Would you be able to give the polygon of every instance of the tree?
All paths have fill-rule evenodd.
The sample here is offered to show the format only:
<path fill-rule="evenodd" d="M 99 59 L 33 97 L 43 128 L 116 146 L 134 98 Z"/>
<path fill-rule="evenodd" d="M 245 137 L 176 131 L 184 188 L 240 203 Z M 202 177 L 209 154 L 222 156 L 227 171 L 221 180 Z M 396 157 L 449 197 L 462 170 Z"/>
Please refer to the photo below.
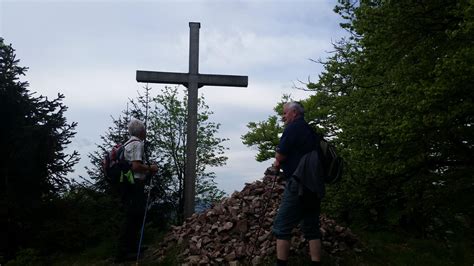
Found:
<path fill-rule="evenodd" d="M 246 125 L 249 129 L 249 132 L 241 136 L 242 142 L 246 145 L 250 147 L 256 146 L 258 152 L 255 158 L 258 162 L 262 162 L 269 159 L 274 158 L 275 154 L 276 148 L 279 142 L 279 135 L 283 133 L 283 123 L 279 122 L 279 117 L 282 113 L 283 108 L 283 104 L 291 100 L 292 102 L 291 95 L 283 95 L 282 100 L 278 103 L 274 109 L 275 115 L 270 115 L 266 121 L 254 122 L 250 122 Z"/>
<path fill-rule="evenodd" d="M 113 146 L 119 143 L 124 143 L 129 139 L 128 124 L 133 117 L 147 123 L 147 136 L 145 140 L 145 157 L 148 163 L 155 163 L 159 166 L 159 170 L 152 179 L 151 186 L 146 187 L 150 190 L 150 200 L 151 206 L 149 220 L 155 221 L 157 225 L 166 225 L 176 216 L 175 212 L 177 208 L 175 197 L 170 189 L 173 180 L 170 174 L 170 167 L 162 161 L 161 156 L 154 151 L 155 146 L 152 136 L 156 133 L 149 126 L 150 117 L 148 116 L 150 107 L 153 103 L 150 94 L 151 88 L 147 86 L 144 89 L 144 95 L 139 93 L 136 99 L 130 99 L 125 109 L 118 118 L 111 117 L 113 125 L 108 128 L 105 134 L 101 136 L 102 143 L 97 145 L 97 150 L 88 155 L 88 156 L 93 167 L 86 167 L 89 178 L 82 178 L 85 185 L 100 193 L 107 195 L 112 199 L 109 201 L 111 208 L 118 205 L 118 199 L 115 188 L 108 182 L 102 169 L 104 154 L 110 151 Z M 87 180 L 91 179 L 92 183 Z"/>
<path fill-rule="evenodd" d="M 68 155 L 64 150 L 75 134 L 74 130 L 76 123 L 67 124 L 64 114 L 67 109 L 62 102 L 64 96 L 59 93 L 56 99 L 51 100 L 43 96 L 37 96 L 28 90 L 28 82 L 20 81 L 20 77 L 25 75 L 27 68 L 18 66 L 19 60 L 17 60 L 11 45 L 6 45 L 0 37 L 0 104 L 4 120 L 0 134 L 0 144 L 2 151 L 0 156 L 1 166 L 0 204 L 6 213 L 3 227 L 9 233 L 5 238 L 9 243 L 2 243 L 1 250 L 6 252 L 6 257 L 11 258 L 19 246 L 40 246 L 40 239 L 35 238 L 36 233 L 44 226 L 45 217 L 41 214 L 52 200 L 59 197 L 62 192 L 66 191 L 69 181 L 66 176 L 78 160 L 78 153 L 74 151 Z"/>
<path fill-rule="evenodd" d="M 351 163 L 356 177 L 350 181 L 356 183 L 360 195 L 353 198 L 353 204 L 359 200 L 363 208 L 378 214 L 376 218 L 393 223 L 409 223 L 424 232 L 436 217 L 446 221 L 450 214 L 458 213 L 467 214 L 472 192 L 472 130 L 473 90 L 472 86 L 474 69 L 471 62 L 474 57 L 473 41 L 473 7 L 470 1 L 361 1 L 358 5 L 351 1 L 342 1 L 336 10 L 348 20 L 344 27 L 352 32 L 352 38 L 340 46 L 337 55 L 344 60 L 331 60 L 315 87 L 320 92 L 327 95 L 338 95 L 329 103 L 335 107 L 332 113 L 342 131 L 338 136 L 346 151 L 346 156 Z"/>
<path fill-rule="evenodd" d="M 98 145 L 99 150 L 89 155 L 94 168 L 88 170 L 88 174 L 95 182 L 96 187 L 103 190 L 107 190 L 107 185 L 100 170 L 103 153 L 109 150 L 116 143 L 124 143 L 128 138 L 126 126 L 131 116 L 143 121 L 147 120 L 147 137 L 145 145 L 146 157 L 159 165 L 160 171 L 157 175 L 158 181 L 153 184 L 152 202 L 168 206 L 168 212 L 175 212 L 180 220 L 183 208 L 183 189 L 185 162 L 187 102 L 185 98 L 179 99 L 178 88 L 164 87 L 156 97 L 150 98 L 151 87 L 145 87 L 145 95 L 139 95 L 136 100 L 130 100 L 130 105 L 120 118 L 114 120 L 114 126 L 109 128 L 105 136 L 101 136 L 104 144 Z M 200 204 L 208 204 L 223 197 L 223 192 L 218 189 L 214 181 L 215 173 L 207 171 L 207 167 L 223 166 L 228 158 L 224 156 L 225 147 L 221 144 L 227 139 L 215 137 L 221 125 L 208 120 L 212 113 L 204 102 L 204 98 L 200 97 L 198 103 L 198 126 L 197 169 L 197 186 L 196 196 Z"/>
<path fill-rule="evenodd" d="M 182 100 L 178 99 L 178 88 L 166 87 L 153 99 L 156 105 L 151 112 L 150 121 L 150 129 L 155 132 L 152 136 L 152 140 L 154 144 L 154 151 L 162 157 L 168 166 L 170 165 L 171 173 L 175 181 L 173 186 L 173 190 L 177 195 L 179 209 L 184 210 L 183 199 L 184 201 L 184 180 L 186 156 L 185 149 L 186 145 L 187 109 L 187 100 L 185 96 Z M 206 171 L 208 167 L 224 166 L 227 158 L 224 154 L 226 148 L 221 144 L 228 139 L 216 137 L 215 134 L 219 131 L 220 124 L 209 121 L 210 116 L 213 114 L 205 103 L 202 95 L 198 100 L 197 160 L 196 167 L 196 196 L 199 204 L 209 204 L 221 198 L 224 193 L 218 189 L 214 181 L 215 173 Z"/>
<path fill-rule="evenodd" d="M 436 227 L 435 219 L 446 225 L 455 223 L 451 217 L 472 215 L 473 175 L 473 125 L 474 43 L 474 9 L 472 1 L 362 1 L 340 0 L 335 9 L 345 21 L 340 25 L 351 34 L 335 44 L 335 53 L 327 60 L 322 62 L 325 70 L 319 76 L 319 81 L 306 85 L 316 93 L 304 102 L 310 114 L 318 117 L 327 132 L 332 135 L 348 165 L 348 171 L 340 184 L 328 188 L 327 204 L 334 212 L 347 218 L 376 224 L 407 225 L 424 234 Z"/>

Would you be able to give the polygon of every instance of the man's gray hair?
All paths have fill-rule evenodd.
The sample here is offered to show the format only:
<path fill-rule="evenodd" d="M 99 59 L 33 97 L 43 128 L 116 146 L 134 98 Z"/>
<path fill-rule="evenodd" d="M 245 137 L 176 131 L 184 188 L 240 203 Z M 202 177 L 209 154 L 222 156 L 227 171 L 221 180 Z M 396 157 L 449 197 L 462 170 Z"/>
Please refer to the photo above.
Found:
<path fill-rule="evenodd" d="M 145 126 L 143 122 L 137 119 L 133 118 L 132 118 L 128 125 L 128 131 L 131 136 L 133 136 L 138 137 L 140 133 L 144 132 L 145 130 Z"/>
<path fill-rule="evenodd" d="M 300 104 L 302 103 L 296 102 L 289 102 L 285 104 L 287 108 L 291 110 L 295 110 L 298 114 L 303 115 L 304 115 L 304 109 L 302 105 Z"/>

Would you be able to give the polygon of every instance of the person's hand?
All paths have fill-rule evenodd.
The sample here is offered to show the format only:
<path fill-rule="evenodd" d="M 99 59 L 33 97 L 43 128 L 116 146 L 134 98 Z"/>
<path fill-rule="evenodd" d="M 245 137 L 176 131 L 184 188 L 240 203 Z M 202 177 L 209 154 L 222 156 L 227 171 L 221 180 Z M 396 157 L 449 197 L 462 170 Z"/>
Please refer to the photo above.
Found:
<path fill-rule="evenodd" d="M 156 173 L 158 170 L 158 166 L 154 164 L 152 165 L 150 165 L 150 170 L 152 173 Z"/>
<path fill-rule="evenodd" d="M 271 173 L 273 179 L 278 179 L 280 170 L 280 164 L 278 160 L 275 160 L 273 164 L 272 165 L 272 175 Z"/>
<path fill-rule="evenodd" d="M 277 160 L 275 160 L 272 166 L 274 167 L 277 172 L 280 170 L 280 162 Z"/>

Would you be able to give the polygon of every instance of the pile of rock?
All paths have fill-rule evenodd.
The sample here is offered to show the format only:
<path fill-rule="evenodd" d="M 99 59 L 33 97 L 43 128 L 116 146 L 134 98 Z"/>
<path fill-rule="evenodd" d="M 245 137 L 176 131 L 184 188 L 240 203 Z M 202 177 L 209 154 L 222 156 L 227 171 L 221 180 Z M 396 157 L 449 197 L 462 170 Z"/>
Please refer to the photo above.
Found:
<path fill-rule="evenodd" d="M 183 225 L 173 227 L 171 232 L 167 234 L 160 246 L 151 254 L 154 260 L 160 261 L 165 255 L 169 248 L 178 244 L 184 251 L 179 255 L 182 262 L 192 264 L 220 264 L 239 261 L 245 264 L 252 263 L 257 263 L 263 258 L 275 255 L 275 243 L 271 230 L 272 222 L 277 211 L 285 184 L 280 180 L 274 181 L 275 177 L 269 167 L 264 178 L 255 182 L 246 185 L 241 192 L 234 192 L 230 197 L 223 200 L 212 208 L 201 214 L 195 214 L 186 220 Z M 327 218 L 322 214 L 321 219 L 321 226 L 323 249 L 329 253 L 335 253 L 353 247 L 357 240 L 356 236 L 347 228 L 337 225 L 335 221 Z M 302 236 L 299 229 L 294 229 L 291 246 L 294 253 L 308 253 L 307 245 Z"/>

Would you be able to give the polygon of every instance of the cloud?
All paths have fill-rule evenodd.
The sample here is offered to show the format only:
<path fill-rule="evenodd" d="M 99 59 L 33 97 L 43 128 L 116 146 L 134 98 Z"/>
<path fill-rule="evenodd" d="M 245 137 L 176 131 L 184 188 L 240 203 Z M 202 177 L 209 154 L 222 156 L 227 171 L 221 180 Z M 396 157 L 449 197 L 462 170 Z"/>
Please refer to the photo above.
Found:
<path fill-rule="evenodd" d="M 252 32 L 238 32 L 234 34 L 219 31 L 211 31 L 202 42 L 203 52 L 202 64 L 211 70 L 229 71 L 232 69 L 237 69 L 241 71 L 252 72 L 270 66 L 274 69 L 278 67 L 282 70 L 288 65 L 298 65 L 304 60 L 312 57 L 324 54 L 325 50 L 329 50 L 332 45 L 323 39 L 316 39 L 311 36 L 297 35 L 263 35 Z"/>
<path fill-rule="evenodd" d="M 227 191 L 240 190 L 244 183 L 260 178 L 268 164 L 255 162 L 254 158 L 256 151 L 241 144 L 240 136 L 246 132 L 247 122 L 264 120 L 273 113 L 273 108 L 284 93 L 291 93 L 296 100 L 306 98 L 310 93 L 292 89 L 293 83 L 310 77 L 315 82 L 323 66 L 311 62 L 307 58 L 325 58 L 328 50 L 332 49 L 331 41 L 345 34 L 338 26 L 340 19 L 332 11 L 334 1 L 258 1 L 254 0 L 232 1 L 203 0 L 199 1 L 84 1 L 0 1 L 0 35 L 15 48 L 21 65 L 30 67 L 24 80 L 29 81 L 31 90 L 53 98 L 60 92 L 66 95 L 65 103 L 69 108 L 66 114 L 69 122 L 78 121 L 77 134 L 69 148 L 78 150 L 82 155 L 75 174 L 85 175 L 84 166 L 88 165 L 87 154 L 95 149 L 95 144 L 100 142 L 100 137 L 112 123 L 110 116 L 116 117 L 125 109 L 128 98 L 135 98 L 143 85 L 135 82 L 135 70 L 188 72 L 189 21 L 201 22 L 200 37 L 200 73 L 212 74 L 249 75 L 249 88 L 213 87 L 209 86 L 200 89 L 214 115 L 210 118 L 222 124 L 219 136 L 230 138 L 227 166 L 216 169 L 218 183 Z M 153 85 L 153 92 L 157 94 L 163 85 Z"/>
<path fill-rule="evenodd" d="M 265 112 L 269 114 L 273 112 L 273 107 L 280 101 L 283 94 L 291 94 L 296 99 L 300 99 L 308 97 L 311 93 L 306 91 L 291 89 L 292 84 L 290 82 L 282 83 L 269 81 L 260 83 L 252 82 L 251 77 L 249 77 L 249 88 L 217 87 L 204 87 L 199 90 L 205 97 L 207 103 L 211 106 L 219 109 L 225 110 L 226 106 L 236 107 L 251 110 L 257 112 Z"/>
<path fill-rule="evenodd" d="M 252 182 L 263 177 L 266 169 L 271 165 L 271 161 L 262 162 L 258 162 L 254 160 L 249 160 L 249 158 L 254 158 L 256 152 L 248 150 L 233 151 L 228 154 L 229 159 L 226 166 L 215 168 L 211 168 L 210 170 L 216 172 L 216 181 L 219 185 L 219 187 L 229 194 L 236 190 L 241 190 L 245 183 Z"/>

